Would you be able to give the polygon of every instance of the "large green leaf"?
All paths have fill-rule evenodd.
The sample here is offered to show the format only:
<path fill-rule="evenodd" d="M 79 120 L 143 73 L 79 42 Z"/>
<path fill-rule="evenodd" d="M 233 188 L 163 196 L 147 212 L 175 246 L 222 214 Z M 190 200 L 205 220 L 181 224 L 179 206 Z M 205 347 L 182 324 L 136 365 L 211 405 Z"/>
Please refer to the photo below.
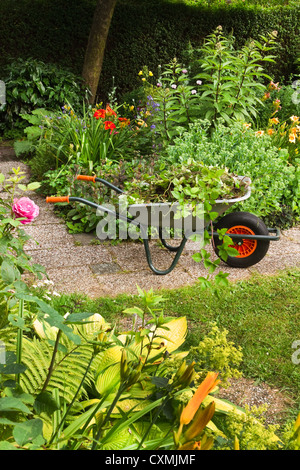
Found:
<path fill-rule="evenodd" d="M 42 436 L 43 426 L 43 421 L 38 418 L 30 420 L 18 424 L 14 427 L 13 436 L 18 445 L 23 446 L 29 442 L 31 442 L 39 436 Z"/>
<path fill-rule="evenodd" d="M 12 397 L 4 397 L 0 399 L 0 412 L 20 411 L 27 414 L 31 414 L 31 412 L 29 408 L 18 398 Z"/>
<path fill-rule="evenodd" d="M 4 282 L 8 284 L 11 284 L 15 281 L 16 277 L 15 269 L 13 264 L 8 262 L 9 261 L 4 260 L 1 265 L 1 276 Z"/>
<path fill-rule="evenodd" d="M 113 392 L 113 390 L 117 389 L 119 385 L 120 381 L 120 363 L 111 366 L 107 368 L 103 371 L 98 374 L 95 381 L 95 386 L 97 390 L 102 396 Z"/>
<path fill-rule="evenodd" d="M 122 431 L 124 432 L 118 433 L 111 438 L 104 446 L 103 444 L 102 450 L 121 450 L 129 445 L 133 443 L 134 440 L 128 428 Z"/>

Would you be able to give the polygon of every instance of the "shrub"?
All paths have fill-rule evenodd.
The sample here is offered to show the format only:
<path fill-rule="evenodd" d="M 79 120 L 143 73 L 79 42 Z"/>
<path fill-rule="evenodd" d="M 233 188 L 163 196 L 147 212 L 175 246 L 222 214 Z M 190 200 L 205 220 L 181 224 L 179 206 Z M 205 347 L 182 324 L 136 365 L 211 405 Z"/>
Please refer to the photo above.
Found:
<path fill-rule="evenodd" d="M 288 149 L 279 149 L 273 145 L 272 137 L 261 131 L 253 131 L 248 124 L 234 124 L 228 127 L 220 124 L 210 137 L 208 130 L 210 122 L 200 121 L 191 125 L 189 131 L 185 132 L 175 140 L 174 145 L 170 145 L 167 149 L 168 157 L 171 162 L 183 162 L 189 158 L 200 161 L 207 165 L 214 165 L 222 168 L 226 167 L 229 171 L 242 176 L 249 176 L 252 181 L 252 196 L 240 205 L 234 205 L 235 210 L 239 209 L 251 212 L 262 218 L 282 213 L 282 205 L 288 205 L 293 212 L 296 219 L 300 215 L 299 203 L 300 192 L 299 181 L 299 166 L 290 165 Z"/>
<path fill-rule="evenodd" d="M 24 123 L 20 117 L 21 114 L 29 113 L 35 109 L 44 107 L 52 110 L 62 106 L 67 102 L 71 103 L 75 106 L 80 106 L 87 96 L 87 90 L 83 87 L 81 79 L 72 73 L 53 64 L 46 64 L 41 61 L 30 59 L 25 60 L 19 59 L 10 63 L 6 68 L 3 77 L 6 88 L 6 105 L 0 113 L 2 124 L 0 124 L 0 130 L 4 130 L 13 127 L 17 128 L 22 127 Z"/>

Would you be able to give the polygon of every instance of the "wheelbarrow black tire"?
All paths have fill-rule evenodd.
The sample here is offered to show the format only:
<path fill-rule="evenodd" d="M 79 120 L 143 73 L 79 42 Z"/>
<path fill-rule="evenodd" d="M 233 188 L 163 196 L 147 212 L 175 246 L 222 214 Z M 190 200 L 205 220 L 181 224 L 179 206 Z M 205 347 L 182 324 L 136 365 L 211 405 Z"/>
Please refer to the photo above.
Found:
<path fill-rule="evenodd" d="M 228 229 L 227 233 L 230 237 L 230 233 L 245 233 L 265 236 L 269 236 L 269 231 L 263 221 L 253 214 L 246 212 L 233 212 L 221 218 L 214 227 L 215 232 L 219 229 L 227 228 Z M 270 240 L 250 240 L 244 239 L 241 246 L 235 245 L 233 246 L 240 252 L 240 256 L 228 256 L 227 260 L 223 262 L 232 267 L 245 268 L 255 265 L 264 258 L 269 248 Z M 222 242 L 218 237 L 215 237 L 212 243 L 217 256 L 219 256 L 219 250 L 218 248 Z"/>

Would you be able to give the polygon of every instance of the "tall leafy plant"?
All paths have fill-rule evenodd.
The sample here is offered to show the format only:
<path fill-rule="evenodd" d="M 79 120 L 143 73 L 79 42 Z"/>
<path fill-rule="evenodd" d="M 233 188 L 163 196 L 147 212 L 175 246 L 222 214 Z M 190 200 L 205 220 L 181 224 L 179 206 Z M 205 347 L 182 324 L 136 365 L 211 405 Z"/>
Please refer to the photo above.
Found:
<path fill-rule="evenodd" d="M 204 81 L 200 101 L 205 112 L 204 118 L 212 120 L 214 125 L 221 116 L 228 124 L 233 119 L 244 120 L 251 119 L 256 116 L 256 105 L 262 103 L 261 98 L 266 88 L 264 82 L 265 78 L 271 79 L 264 71 L 264 63 L 274 61 L 275 56 L 269 53 L 275 47 L 277 32 L 273 32 L 267 37 L 261 37 L 262 42 L 255 40 L 250 40 L 239 50 L 235 50 L 235 36 L 225 36 L 222 31 L 222 26 L 219 27 L 207 38 L 202 48 L 197 52 L 201 56 L 195 60 L 202 71 L 196 76 Z"/>
<path fill-rule="evenodd" d="M 169 63 L 159 68 L 157 77 L 145 67 L 138 73 L 145 90 L 145 102 L 138 106 L 139 116 L 147 126 L 153 130 L 154 143 L 164 146 L 173 142 L 175 137 L 197 119 L 208 119 L 211 123 L 211 127 L 215 127 L 221 118 L 228 125 L 234 120 L 253 120 L 257 115 L 256 106 L 264 104 L 262 99 L 267 88 L 265 83 L 266 79 L 271 80 L 264 70 L 264 65 L 268 62 L 274 61 L 274 56 L 270 52 L 275 48 L 277 31 L 270 33 L 268 37 L 261 37 L 261 42 L 257 40 L 250 40 L 240 49 L 236 48 L 234 35 L 224 35 L 220 25 L 215 31 L 206 38 L 202 48 L 189 51 L 189 62 L 188 66 L 181 64 L 175 59 Z"/>

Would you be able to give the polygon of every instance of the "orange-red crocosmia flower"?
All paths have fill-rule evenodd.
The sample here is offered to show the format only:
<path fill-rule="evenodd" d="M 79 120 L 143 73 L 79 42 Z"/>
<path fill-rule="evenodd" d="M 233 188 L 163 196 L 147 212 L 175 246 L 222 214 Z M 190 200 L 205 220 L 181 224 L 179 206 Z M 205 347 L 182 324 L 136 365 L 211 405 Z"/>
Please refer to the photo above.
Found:
<path fill-rule="evenodd" d="M 196 391 L 194 395 L 187 405 L 183 410 L 180 417 L 180 424 L 182 425 L 190 423 L 198 409 L 204 399 L 215 387 L 221 380 L 217 380 L 218 373 L 209 372 L 204 380 L 200 385 Z"/>
<path fill-rule="evenodd" d="M 105 121 L 104 124 L 105 130 L 109 130 L 108 129 L 112 130 L 116 128 L 116 125 L 111 121 Z"/>
<path fill-rule="evenodd" d="M 106 105 L 106 115 L 109 116 L 117 116 L 116 112 L 111 109 L 109 105 Z"/>
<path fill-rule="evenodd" d="M 103 118 L 105 117 L 106 113 L 105 109 L 99 109 L 95 111 L 94 116 L 96 119 Z"/>

